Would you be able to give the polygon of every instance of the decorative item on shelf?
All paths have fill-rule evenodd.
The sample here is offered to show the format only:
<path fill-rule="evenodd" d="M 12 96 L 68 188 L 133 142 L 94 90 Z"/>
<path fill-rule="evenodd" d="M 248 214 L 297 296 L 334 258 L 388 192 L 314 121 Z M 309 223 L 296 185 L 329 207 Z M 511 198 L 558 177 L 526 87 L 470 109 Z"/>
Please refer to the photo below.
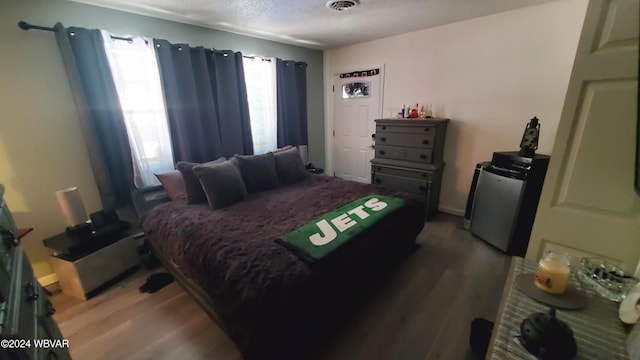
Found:
<path fill-rule="evenodd" d="M 583 293 L 571 285 L 567 286 L 565 292 L 561 294 L 551 294 L 542 290 L 535 285 L 535 274 L 531 273 L 524 273 L 516 276 L 515 287 L 529 297 L 541 303 L 558 309 L 575 310 L 583 308 L 586 304 L 586 299 Z"/>
<path fill-rule="evenodd" d="M 521 149 L 519 153 L 520 156 L 529 157 L 534 158 L 535 152 L 538 148 L 538 144 L 540 128 L 539 119 L 535 116 L 531 120 L 526 126 L 521 140 L 520 147 Z"/>
<path fill-rule="evenodd" d="M 593 257 L 586 257 L 581 260 L 581 265 L 577 272 L 579 281 L 584 285 L 592 289 L 600 296 L 609 300 L 617 302 L 622 301 L 627 293 L 636 282 L 631 276 L 625 274 L 621 269 L 601 258 Z"/>
<path fill-rule="evenodd" d="M 419 114 L 418 113 L 418 104 L 416 104 L 416 107 L 411 109 L 411 110 L 408 117 L 411 118 L 418 118 Z"/>
<path fill-rule="evenodd" d="M 520 326 L 520 332 L 519 340 L 528 352 L 543 360 L 572 359 L 577 355 L 577 344 L 572 330 L 568 324 L 556 317 L 556 310 L 551 307 L 547 313 L 535 313 L 524 319 Z"/>
<path fill-rule="evenodd" d="M 432 118 L 433 116 L 432 108 L 432 104 L 430 102 L 428 105 L 427 103 L 426 117 L 428 118 Z"/>
<path fill-rule="evenodd" d="M 624 298 L 621 302 L 619 308 L 619 317 L 624 324 L 632 325 L 640 321 L 640 283 L 637 283 L 630 291 L 626 293 Z M 638 327 L 636 324 L 636 328 Z"/>
<path fill-rule="evenodd" d="M 423 105 L 420 110 L 419 114 L 419 118 L 421 119 L 425 119 L 427 116 L 424 106 L 425 105 Z"/>
<path fill-rule="evenodd" d="M 78 187 L 71 187 L 57 191 L 56 191 L 55 195 L 62 214 L 67 225 L 66 231 L 69 235 L 84 238 L 91 234 L 91 226 L 88 222 L 89 218 L 88 217 L 79 192 Z"/>
<path fill-rule="evenodd" d="M 537 287 L 543 291 L 552 294 L 563 294 L 567 287 L 569 281 L 571 257 L 566 253 L 561 254 L 548 250 L 547 250 L 539 262 L 537 271 L 534 282 Z"/>

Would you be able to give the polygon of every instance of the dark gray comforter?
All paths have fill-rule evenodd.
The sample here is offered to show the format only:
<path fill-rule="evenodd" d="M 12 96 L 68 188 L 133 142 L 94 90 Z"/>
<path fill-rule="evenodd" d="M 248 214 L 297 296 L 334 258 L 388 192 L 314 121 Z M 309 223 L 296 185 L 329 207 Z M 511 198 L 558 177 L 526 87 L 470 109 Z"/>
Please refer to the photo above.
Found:
<path fill-rule="evenodd" d="M 303 182 L 251 195 L 243 201 L 223 209 L 211 210 L 206 204 L 190 205 L 172 202 L 155 207 L 143 219 L 142 226 L 147 238 L 157 250 L 173 261 L 182 271 L 208 294 L 221 326 L 236 343 L 246 358 L 264 358 L 283 357 L 286 350 L 292 350 L 303 343 L 295 327 L 309 326 L 308 321 L 323 322 L 340 312 L 339 305 L 351 302 L 353 291 L 376 274 L 384 273 L 386 266 L 393 262 L 395 253 L 406 253 L 424 224 L 423 204 L 406 194 L 390 191 L 376 186 L 352 182 L 330 177 L 314 175 Z M 328 265 L 311 267 L 285 248 L 273 242 L 277 237 L 287 233 L 323 214 L 351 201 L 372 193 L 401 197 L 407 200 L 406 205 L 363 234 Z"/>

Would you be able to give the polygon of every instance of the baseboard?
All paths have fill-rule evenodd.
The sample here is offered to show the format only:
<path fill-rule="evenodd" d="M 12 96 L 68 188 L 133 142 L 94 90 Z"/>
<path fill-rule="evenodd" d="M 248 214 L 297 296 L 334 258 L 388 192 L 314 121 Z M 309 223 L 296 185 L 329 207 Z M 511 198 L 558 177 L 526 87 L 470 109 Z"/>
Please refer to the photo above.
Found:
<path fill-rule="evenodd" d="M 454 215 L 459 216 L 464 216 L 465 212 L 465 210 L 458 209 L 441 205 L 438 206 L 439 211 Z"/>
<path fill-rule="evenodd" d="M 59 281 L 58 280 L 57 274 L 53 273 L 52 274 L 46 275 L 39 278 L 38 277 L 38 281 L 41 285 L 41 286 L 45 287 L 55 283 Z"/>

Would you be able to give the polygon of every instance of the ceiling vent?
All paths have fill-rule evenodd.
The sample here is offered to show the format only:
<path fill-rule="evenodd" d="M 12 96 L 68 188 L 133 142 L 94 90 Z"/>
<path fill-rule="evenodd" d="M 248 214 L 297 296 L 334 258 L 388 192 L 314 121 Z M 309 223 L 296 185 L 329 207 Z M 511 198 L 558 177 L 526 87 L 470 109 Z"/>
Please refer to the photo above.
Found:
<path fill-rule="evenodd" d="M 342 11 L 350 9 L 356 7 L 358 4 L 358 2 L 354 0 L 331 0 L 326 3 L 326 7 L 330 9 L 338 11 Z"/>

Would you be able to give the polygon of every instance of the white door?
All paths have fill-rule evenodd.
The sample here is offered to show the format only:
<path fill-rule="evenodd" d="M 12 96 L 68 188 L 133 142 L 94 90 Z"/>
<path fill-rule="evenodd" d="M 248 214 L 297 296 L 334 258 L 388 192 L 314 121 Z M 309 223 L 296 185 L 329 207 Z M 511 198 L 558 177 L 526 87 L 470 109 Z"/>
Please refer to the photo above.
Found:
<path fill-rule="evenodd" d="M 374 157 L 373 142 L 372 136 L 375 132 L 375 120 L 382 116 L 382 74 L 378 71 L 378 75 L 372 76 L 342 78 L 338 75 L 334 75 L 333 97 L 334 113 L 333 120 L 334 138 L 333 147 L 335 176 L 354 181 L 370 183 L 370 160 Z"/>
<path fill-rule="evenodd" d="M 527 254 L 527 258 L 538 259 L 545 248 L 559 248 L 578 256 L 596 254 L 615 260 L 628 272 L 634 273 L 640 257 L 640 197 L 634 190 L 638 87 L 638 64 L 639 0 L 593 0 L 589 3 L 549 166 Z"/>

